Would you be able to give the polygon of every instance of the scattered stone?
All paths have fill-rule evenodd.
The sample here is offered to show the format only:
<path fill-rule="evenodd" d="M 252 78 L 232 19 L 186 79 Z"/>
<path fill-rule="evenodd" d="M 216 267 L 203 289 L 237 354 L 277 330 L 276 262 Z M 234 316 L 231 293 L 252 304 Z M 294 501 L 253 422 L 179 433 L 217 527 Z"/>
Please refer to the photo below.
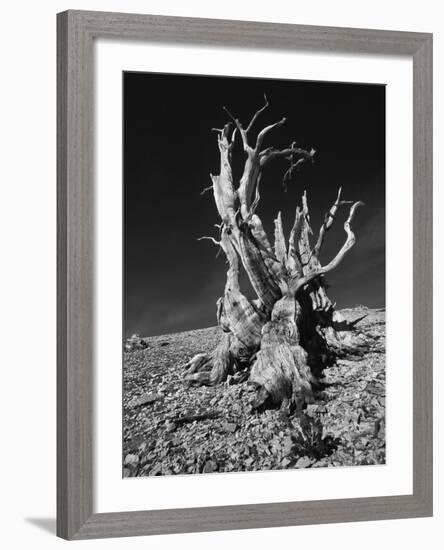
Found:
<path fill-rule="evenodd" d="M 218 466 L 216 462 L 212 460 L 208 460 L 205 464 L 203 469 L 203 473 L 211 473 L 217 471 L 218 467 Z"/>
<path fill-rule="evenodd" d="M 298 459 L 295 465 L 295 468 L 306 468 L 312 464 L 312 460 L 309 457 L 305 456 Z"/>
<path fill-rule="evenodd" d="M 222 424 L 222 427 L 223 431 L 231 433 L 235 433 L 238 428 L 238 426 L 236 423 L 226 422 Z"/>
<path fill-rule="evenodd" d="M 139 456 L 134 454 L 127 454 L 125 457 L 124 461 L 124 465 L 127 466 L 132 466 L 134 467 L 138 465 L 139 461 Z"/>
<path fill-rule="evenodd" d="M 305 411 L 305 414 L 309 416 L 315 416 L 318 409 L 318 405 L 314 404 L 308 404 Z"/>
<path fill-rule="evenodd" d="M 128 403 L 128 407 L 130 408 L 134 408 L 155 403 L 158 399 L 159 400 L 163 399 L 163 395 L 149 392 L 142 395 L 140 397 L 134 398 Z"/>
<path fill-rule="evenodd" d="M 162 468 L 161 464 L 157 464 L 149 471 L 149 475 L 151 476 L 154 476 L 161 475 L 162 472 Z"/>
<path fill-rule="evenodd" d="M 220 415 L 220 411 L 206 411 L 208 412 L 203 411 L 202 413 L 196 414 L 188 414 L 180 416 L 175 419 L 175 422 L 180 425 L 190 423 L 194 424 L 198 421 L 206 420 L 216 418 Z"/>
<path fill-rule="evenodd" d="M 292 453 L 293 447 L 293 442 L 290 436 L 288 436 L 284 438 L 282 446 L 282 454 L 285 456 L 287 456 Z"/>
<path fill-rule="evenodd" d="M 147 342 L 140 338 L 141 337 L 137 334 L 133 334 L 131 337 L 127 338 L 124 342 L 124 351 L 129 352 L 146 349 L 148 346 Z"/>
<path fill-rule="evenodd" d="M 165 337 L 146 338 L 147 347 L 142 351 L 124 354 L 124 402 L 123 457 L 134 455 L 124 467 L 124 477 L 139 476 L 243 471 L 372 464 L 383 464 L 385 460 L 385 327 L 383 314 L 369 309 L 369 315 L 359 326 L 366 335 L 375 333 L 376 339 L 367 340 L 367 346 L 346 354 L 328 369 L 323 388 L 315 396 L 315 403 L 301 413 L 290 412 L 287 419 L 277 410 L 250 412 L 249 399 L 256 389 L 236 373 L 230 381 L 236 384 L 186 388 L 183 381 L 183 361 L 201 351 L 208 355 L 214 350 L 220 337 L 220 329 L 214 328 L 191 331 Z M 350 318 L 358 317 L 359 313 L 351 309 Z M 140 403 L 141 396 L 149 396 L 145 404 Z M 162 347 L 167 341 L 170 345 Z"/>

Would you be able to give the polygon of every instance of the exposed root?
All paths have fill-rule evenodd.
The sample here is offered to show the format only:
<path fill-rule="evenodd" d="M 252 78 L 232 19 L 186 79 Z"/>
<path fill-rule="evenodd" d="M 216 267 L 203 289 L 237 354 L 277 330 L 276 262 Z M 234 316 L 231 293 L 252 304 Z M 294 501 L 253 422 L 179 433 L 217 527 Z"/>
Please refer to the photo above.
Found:
<path fill-rule="evenodd" d="M 196 355 L 188 362 L 183 366 L 187 371 L 187 375 L 193 374 L 197 372 L 203 371 L 211 368 L 211 364 L 212 356 L 208 354 L 201 353 Z"/>
<path fill-rule="evenodd" d="M 367 316 L 365 315 L 352 322 L 348 322 L 339 312 L 334 311 L 330 322 L 325 328 L 321 329 L 326 342 L 330 349 L 338 355 L 340 355 L 360 347 L 365 343 L 365 336 L 359 331 L 355 329 L 357 323 Z"/>
<path fill-rule="evenodd" d="M 229 374 L 233 374 L 233 367 L 234 361 L 230 349 L 232 341 L 231 333 L 224 333 L 222 340 L 211 355 L 203 354 L 199 354 L 192 358 L 185 367 L 189 369 L 185 379 L 192 385 L 215 385 L 225 380 Z"/>

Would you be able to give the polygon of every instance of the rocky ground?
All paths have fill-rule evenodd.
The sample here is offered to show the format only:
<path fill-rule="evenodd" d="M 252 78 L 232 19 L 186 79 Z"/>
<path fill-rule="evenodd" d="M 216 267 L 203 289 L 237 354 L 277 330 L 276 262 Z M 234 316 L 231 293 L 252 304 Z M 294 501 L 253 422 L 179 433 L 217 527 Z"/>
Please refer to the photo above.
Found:
<path fill-rule="evenodd" d="M 385 311 L 359 307 L 340 312 L 349 320 L 368 314 L 357 326 L 365 337 L 365 344 L 338 360 L 336 365 L 327 369 L 323 386 L 316 394 L 316 402 L 298 416 L 286 417 L 277 410 L 268 410 L 262 413 L 252 413 L 249 398 L 252 390 L 246 381 L 239 383 L 233 378 L 216 387 L 188 387 L 184 382 L 185 370 L 183 366 L 194 354 L 213 350 L 221 334 L 217 327 L 143 339 L 147 348 L 124 352 L 123 387 L 123 473 L 124 477 L 200 473 L 379 464 L 385 463 Z"/>

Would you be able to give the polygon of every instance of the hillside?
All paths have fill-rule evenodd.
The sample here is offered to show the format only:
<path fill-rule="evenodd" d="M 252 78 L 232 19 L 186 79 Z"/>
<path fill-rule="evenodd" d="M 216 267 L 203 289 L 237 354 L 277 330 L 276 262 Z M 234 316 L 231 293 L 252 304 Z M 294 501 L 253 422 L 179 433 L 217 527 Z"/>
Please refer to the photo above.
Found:
<path fill-rule="evenodd" d="M 315 404 L 309 405 L 302 415 L 286 417 L 277 410 L 268 410 L 262 413 L 252 413 L 249 399 L 252 389 L 247 382 L 231 378 L 224 384 L 214 387 L 188 387 L 184 382 L 184 363 L 196 353 L 209 352 L 215 347 L 221 334 L 218 327 L 146 338 L 147 349 L 124 352 L 123 385 L 123 456 L 125 477 L 293 468 L 382 464 L 385 460 L 385 311 L 359 307 L 340 311 L 349 321 L 368 314 L 356 327 L 365 337 L 365 343 L 337 361 L 336 365 L 326 370 L 322 386 L 317 392 Z"/>

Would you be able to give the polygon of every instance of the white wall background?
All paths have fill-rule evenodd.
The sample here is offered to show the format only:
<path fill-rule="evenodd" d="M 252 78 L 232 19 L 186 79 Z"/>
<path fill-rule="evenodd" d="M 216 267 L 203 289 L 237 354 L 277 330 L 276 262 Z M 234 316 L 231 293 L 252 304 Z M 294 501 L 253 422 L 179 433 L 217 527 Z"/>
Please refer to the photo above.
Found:
<path fill-rule="evenodd" d="M 442 244 L 443 220 L 438 218 L 443 209 L 443 161 L 437 156 L 444 144 L 443 133 L 444 126 L 442 100 L 444 85 L 444 19 L 440 2 L 431 0 L 370 0 L 363 2 L 348 0 L 298 2 L 294 0 L 275 0 L 271 2 L 228 0 L 221 2 L 166 0 L 92 0 L 31 2 L 27 0 L 6 3 L 2 6 L 0 110 L 1 192 L 0 210 L 1 238 L 1 333 L 2 339 L 0 397 L 2 429 L 0 483 L 2 528 L 0 534 L 3 547 L 10 549 L 31 547 L 35 550 L 59 548 L 65 543 L 54 536 L 55 522 L 55 230 L 55 13 L 70 8 L 268 21 L 322 25 L 346 26 L 433 32 L 435 36 L 435 258 L 436 282 L 444 278 Z M 393 545 L 407 550 L 426 545 L 436 549 L 444 526 L 444 492 L 438 463 L 442 458 L 443 406 L 437 401 L 444 379 L 440 366 L 444 356 L 439 341 L 443 328 L 443 292 L 437 282 L 435 286 L 435 518 L 255 530 L 81 542 L 82 548 L 142 548 L 149 544 L 152 549 L 192 548 L 196 550 L 212 547 L 216 549 L 255 547 L 259 550 L 284 545 L 294 548 L 325 549 L 334 550 L 388 548 Z"/>

